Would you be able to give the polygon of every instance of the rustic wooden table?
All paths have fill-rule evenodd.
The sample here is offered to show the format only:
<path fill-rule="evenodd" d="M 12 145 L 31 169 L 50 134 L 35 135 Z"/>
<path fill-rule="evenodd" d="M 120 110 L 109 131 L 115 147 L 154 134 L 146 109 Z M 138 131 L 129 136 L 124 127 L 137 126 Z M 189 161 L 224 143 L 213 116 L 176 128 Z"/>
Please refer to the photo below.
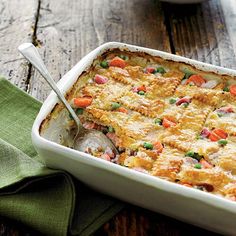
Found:
<path fill-rule="evenodd" d="M 0 74 L 6 76 L 10 81 L 36 98 L 42 101 L 46 98 L 50 91 L 49 86 L 41 79 L 39 74 L 23 59 L 17 51 L 17 46 L 24 42 L 32 42 L 37 45 L 42 56 L 54 79 L 58 80 L 81 58 L 97 46 L 108 41 L 119 41 L 166 51 L 213 64 L 236 69 L 236 11 L 235 0 L 213 0 L 195 5 L 178 5 L 162 4 L 158 1 L 152 0 L 99 0 L 95 1 L 89 0 L 85 1 L 81 0 L 0 0 Z M 94 233 L 97 235 L 216 235 L 212 233 L 156 213 L 141 209 L 137 207 L 129 206 Z M 4 218 L 0 217 L 0 235 L 36 235 L 37 233 L 25 226 Z"/>

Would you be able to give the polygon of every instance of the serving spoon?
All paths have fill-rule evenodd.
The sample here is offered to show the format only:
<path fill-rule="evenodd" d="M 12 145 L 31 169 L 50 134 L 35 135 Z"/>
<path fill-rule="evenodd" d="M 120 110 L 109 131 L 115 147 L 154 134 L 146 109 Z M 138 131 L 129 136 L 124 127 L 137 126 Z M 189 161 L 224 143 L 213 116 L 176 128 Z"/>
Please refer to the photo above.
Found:
<path fill-rule="evenodd" d="M 52 78 L 45 65 L 38 51 L 34 45 L 30 43 L 24 43 L 19 46 L 18 49 L 23 56 L 35 67 L 57 95 L 60 100 L 65 106 L 77 125 L 77 129 L 75 137 L 73 143 L 73 148 L 80 151 L 85 152 L 89 150 L 99 150 L 101 149 L 105 150 L 109 147 L 113 152 L 115 154 L 119 153 L 118 152 L 113 143 L 100 131 L 92 129 L 85 129 L 82 124 L 80 120 L 57 86 L 55 82 Z"/>

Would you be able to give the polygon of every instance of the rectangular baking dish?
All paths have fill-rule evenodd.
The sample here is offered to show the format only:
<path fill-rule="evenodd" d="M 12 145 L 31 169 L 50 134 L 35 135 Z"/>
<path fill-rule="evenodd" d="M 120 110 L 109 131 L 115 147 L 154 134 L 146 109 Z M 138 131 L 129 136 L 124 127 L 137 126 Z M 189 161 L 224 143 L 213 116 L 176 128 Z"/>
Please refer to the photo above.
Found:
<path fill-rule="evenodd" d="M 147 175 L 103 160 L 92 156 L 66 147 L 40 136 L 40 126 L 56 105 L 59 102 L 55 93 L 51 92 L 45 102 L 44 102 L 32 128 L 32 141 L 37 151 L 48 167 L 60 169 L 67 171 L 86 184 L 95 189 L 102 192 L 122 200 L 178 219 L 219 233 L 234 235 L 236 234 L 236 226 L 235 222 L 236 216 L 236 203 L 218 196 L 172 183 L 154 176 Z M 212 72 L 222 75 L 236 76 L 236 71 L 219 67 L 163 52 L 155 50 L 116 42 L 110 42 L 100 46 L 79 61 L 58 83 L 60 90 L 65 94 L 69 91 L 82 73 L 88 69 L 96 58 L 105 52 L 112 49 L 118 49 L 133 52 L 144 52 L 151 55 L 160 57 L 164 59 L 186 63 L 191 65 L 201 70 Z"/>

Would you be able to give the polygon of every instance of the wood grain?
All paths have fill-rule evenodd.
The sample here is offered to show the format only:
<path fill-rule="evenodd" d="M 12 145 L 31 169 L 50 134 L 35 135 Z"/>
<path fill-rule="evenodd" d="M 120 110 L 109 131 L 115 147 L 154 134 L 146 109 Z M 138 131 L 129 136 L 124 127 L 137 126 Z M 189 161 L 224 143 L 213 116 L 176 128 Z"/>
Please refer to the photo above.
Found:
<path fill-rule="evenodd" d="M 236 68 L 235 58 L 236 46 L 236 9 L 234 0 L 215 0 L 191 6 L 179 6 L 167 4 L 161 4 L 157 1 L 151 0 L 101 0 L 97 1 L 67 0 L 32 0 L 28 1 L 20 0 L 0 0 L 0 74 L 4 74 L 15 84 L 28 92 L 35 97 L 43 101 L 49 93 L 50 89 L 41 78 L 38 73 L 33 70 L 19 54 L 16 49 L 19 44 L 28 41 L 32 41 L 37 45 L 44 60 L 55 80 L 59 80 L 77 61 L 97 46 L 108 41 L 119 41 L 172 52 L 202 61 L 231 68 Z M 95 236 L 102 235 L 164 235 L 217 235 L 212 233 L 159 214 L 136 207 L 128 206 L 95 233 Z M 6 219 L 0 218 L 0 235 L 35 235 L 36 233 L 24 226 Z"/>
<path fill-rule="evenodd" d="M 143 236 L 150 236 L 154 235 L 163 236 L 171 236 L 169 235 L 176 236 L 187 235 L 196 236 L 200 235 L 211 236 L 217 236 L 218 234 L 211 232 L 205 230 L 176 220 L 163 215 L 146 210 L 133 206 L 129 206 L 122 211 L 97 231 L 94 236 L 106 235 L 107 236 L 136 236 L 134 235 Z"/>
<path fill-rule="evenodd" d="M 27 42 L 31 42 L 33 36 L 37 10 L 38 5 L 38 1 L 34 0 L 29 1 L 21 0 L 7 1 L 9 0 L 1 0 L 0 3 L 0 75 L 4 76 L 19 87 L 27 91 L 28 81 L 28 73 L 29 67 L 25 60 L 20 55 L 17 48 L 21 43 Z"/>
<path fill-rule="evenodd" d="M 234 51 L 234 55 L 236 55 L 236 19 L 236 7 L 235 0 L 230 0 L 224 1 L 226 0 L 221 0 L 221 4 L 222 10 L 224 14 L 225 24 L 225 26 L 228 32 L 230 40 L 233 46 Z"/>
<path fill-rule="evenodd" d="M 216 0 L 194 5 L 176 6 L 165 4 L 164 8 L 167 13 L 171 32 L 171 38 L 175 53 L 180 55 L 217 65 L 234 69 L 236 68 L 236 61 L 233 46 L 225 24 L 224 15 L 221 6 L 220 0 Z"/>
<path fill-rule="evenodd" d="M 42 0 L 40 8 L 40 16 L 38 21 L 37 36 L 39 43 L 39 50 L 54 79 L 57 81 L 74 65 L 85 55 L 90 51 L 105 42 L 110 41 L 120 41 L 158 49 L 170 52 L 168 36 L 164 23 L 163 15 L 160 4 L 152 1 L 135 0 L 131 1 L 123 0 L 110 1 L 108 0 L 94 1 L 90 0 L 86 1 L 80 0 L 60 0 L 56 1 Z M 33 72 L 30 85 L 30 94 L 43 101 L 51 90 L 48 86 L 41 78 L 37 72 Z"/>

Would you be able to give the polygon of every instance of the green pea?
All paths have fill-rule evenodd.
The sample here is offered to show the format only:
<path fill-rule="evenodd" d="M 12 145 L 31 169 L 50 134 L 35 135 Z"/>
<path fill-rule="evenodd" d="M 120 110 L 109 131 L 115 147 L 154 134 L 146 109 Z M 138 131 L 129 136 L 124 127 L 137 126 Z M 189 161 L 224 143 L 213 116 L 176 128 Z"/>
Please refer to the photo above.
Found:
<path fill-rule="evenodd" d="M 183 80 L 186 79 L 187 80 L 190 76 L 194 74 L 195 73 L 187 68 L 184 68 L 183 71 L 184 75 L 185 74 L 183 78 Z"/>
<path fill-rule="evenodd" d="M 161 125 L 162 123 L 162 119 L 158 118 L 157 117 L 154 121 L 155 124 L 157 124 Z"/>
<path fill-rule="evenodd" d="M 102 61 L 100 64 L 100 66 L 104 68 L 108 68 L 109 66 L 108 62 L 106 61 Z"/>
<path fill-rule="evenodd" d="M 119 55 L 120 58 L 124 60 L 127 60 L 129 58 L 125 55 Z"/>
<path fill-rule="evenodd" d="M 194 152 L 192 151 L 188 151 L 185 155 L 185 156 L 192 157 L 194 156 Z"/>
<path fill-rule="evenodd" d="M 176 99 L 174 98 L 170 98 L 169 101 L 170 104 L 175 104 L 176 103 Z"/>
<path fill-rule="evenodd" d="M 144 142 L 143 146 L 144 148 L 152 150 L 153 148 L 153 144 L 152 144 L 148 142 Z"/>
<path fill-rule="evenodd" d="M 118 109 L 121 105 L 119 103 L 113 102 L 112 105 L 112 110 Z"/>
<path fill-rule="evenodd" d="M 143 91 L 138 91 L 138 94 L 141 95 L 145 95 L 145 92 Z"/>
<path fill-rule="evenodd" d="M 156 73 L 161 73 L 162 74 L 166 73 L 165 69 L 163 67 L 159 67 L 156 69 Z"/>
<path fill-rule="evenodd" d="M 228 92 L 229 92 L 229 88 L 227 87 L 226 86 L 223 90 L 223 91 Z"/>
<path fill-rule="evenodd" d="M 227 140 L 223 139 L 219 139 L 221 140 L 218 140 L 218 144 L 222 146 L 228 145 L 226 144 L 228 143 Z"/>
<path fill-rule="evenodd" d="M 194 168 L 199 169 L 203 168 L 202 167 L 201 164 L 198 163 L 194 165 Z"/>
<path fill-rule="evenodd" d="M 185 108 L 187 108 L 189 104 L 190 103 L 183 103 L 182 107 L 183 106 Z"/>
<path fill-rule="evenodd" d="M 108 128 L 108 132 L 113 133 L 115 131 L 113 127 L 109 126 Z"/>
<path fill-rule="evenodd" d="M 83 108 L 77 108 L 76 111 L 75 111 L 77 115 L 82 115 L 84 110 Z"/>
<path fill-rule="evenodd" d="M 201 160 L 202 156 L 197 153 L 192 151 L 189 151 L 184 155 L 187 156 L 191 157 L 199 161 Z"/>
<path fill-rule="evenodd" d="M 187 79 L 192 75 L 194 74 L 190 72 L 186 72 L 183 79 Z"/>
<path fill-rule="evenodd" d="M 222 117 L 223 115 L 223 113 L 219 112 L 217 112 L 218 117 Z"/>

